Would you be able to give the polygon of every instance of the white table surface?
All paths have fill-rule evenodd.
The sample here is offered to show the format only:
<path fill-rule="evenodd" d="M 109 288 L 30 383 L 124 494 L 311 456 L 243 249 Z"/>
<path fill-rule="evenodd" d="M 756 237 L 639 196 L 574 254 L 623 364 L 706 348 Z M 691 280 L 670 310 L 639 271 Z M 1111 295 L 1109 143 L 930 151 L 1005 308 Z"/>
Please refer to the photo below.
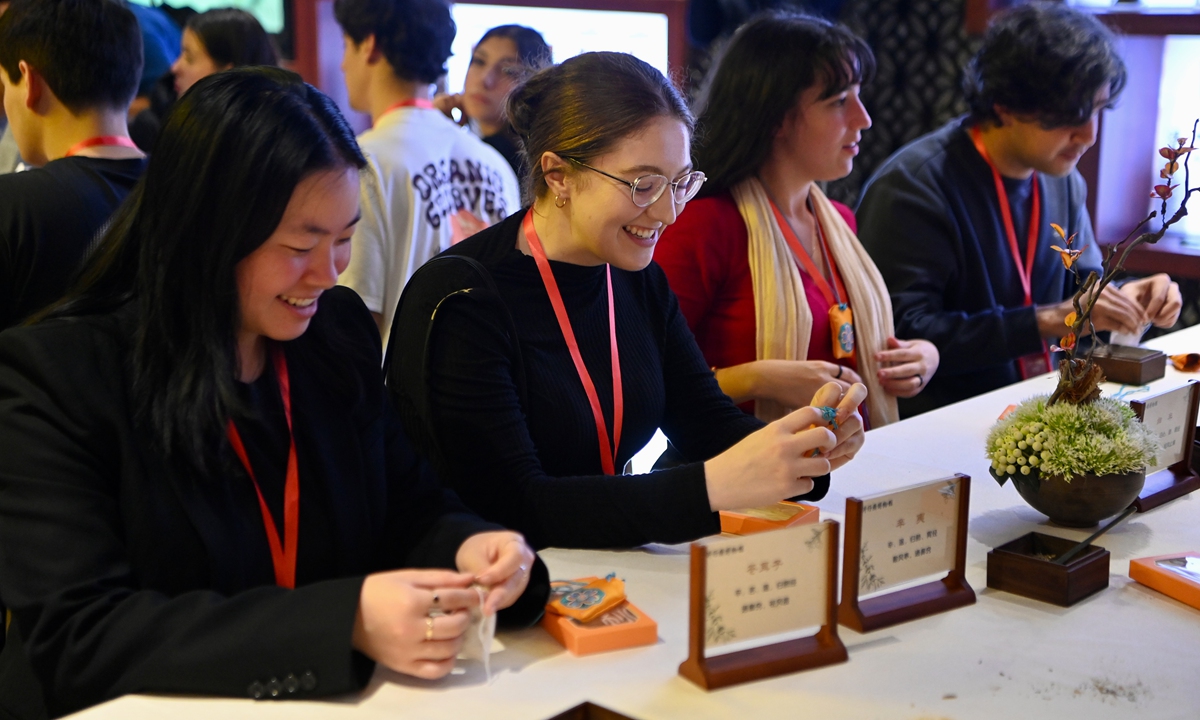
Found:
<path fill-rule="evenodd" d="M 1110 588 L 1066 609 L 986 588 L 986 552 L 1032 530 L 1082 540 L 1089 532 L 1056 527 L 1022 501 L 1011 485 L 1001 488 L 988 474 L 982 446 L 988 429 L 1008 404 L 1053 389 L 1054 379 L 1048 375 L 869 433 L 864 449 L 854 461 L 834 474 L 830 495 L 819 503 L 824 517 L 841 518 L 846 496 L 868 494 L 962 471 L 972 477 L 967 579 L 979 596 L 975 605 L 866 634 L 839 629 L 851 659 L 846 663 L 706 693 L 677 675 L 677 667 L 687 656 L 688 563 L 686 546 L 656 546 L 625 552 L 549 550 L 542 554 L 556 579 L 616 572 L 626 580 L 629 597 L 659 623 L 659 642 L 650 646 L 576 658 L 539 628 L 499 634 L 507 649 L 492 656 L 493 679 L 487 684 L 475 663 L 464 664 L 465 674 L 427 683 L 379 669 L 363 694 L 332 701 L 280 702 L 127 696 L 77 715 L 88 718 L 374 718 L 379 717 L 544 719 L 588 700 L 640 719 L 846 718 L 850 719 L 1109 718 L 1200 719 L 1200 612 L 1128 579 L 1131 558 L 1200 549 L 1200 492 L 1131 518 L 1097 542 L 1111 552 Z M 1199 326 L 1147 343 L 1168 352 L 1200 351 Z M 1193 376 L 1175 372 L 1168 362 L 1167 377 L 1153 384 L 1151 391 L 1179 386 Z M 1132 390 L 1107 384 L 1106 394 Z"/>

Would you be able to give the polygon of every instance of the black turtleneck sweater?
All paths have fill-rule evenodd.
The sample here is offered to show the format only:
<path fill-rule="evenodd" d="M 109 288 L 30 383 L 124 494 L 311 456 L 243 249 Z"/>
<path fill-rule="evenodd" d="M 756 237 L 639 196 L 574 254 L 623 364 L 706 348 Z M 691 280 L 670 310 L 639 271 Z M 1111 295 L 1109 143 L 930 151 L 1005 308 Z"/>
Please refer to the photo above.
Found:
<path fill-rule="evenodd" d="M 624 423 L 616 459 L 618 470 L 647 443 L 659 426 L 689 462 L 681 466 L 644 475 L 603 476 L 594 417 L 533 258 L 515 249 L 523 211 L 453 247 L 448 253 L 472 257 L 487 267 L 513 318 L 525 370 L 527 401 L 522 406 L 513 370 L 510 340 L 505 330 L 463 304 L 448 304 L 438 312 L 430 343 L 430 428 L 440 447 L 434 458 L 446 480 L 472 508 L 487 518 L 524 533 L 534 547 L 630 547 L 652 542 L 683 542 L 720 531 L 718 516 L 710 510 L 703 463 L 763 425 L 741 411 L 722 393 L 695 342 L 662 271 L 655 263 L 637 273 L 612 268 L 617 333 L 624 391 Z M 610 435 L 613 427 L 613 400 L 605 268 L 550 262 L 584 359 L 596 387 Z M 419 272 L 406 291 L 406 298 L 422 295 Z"/>

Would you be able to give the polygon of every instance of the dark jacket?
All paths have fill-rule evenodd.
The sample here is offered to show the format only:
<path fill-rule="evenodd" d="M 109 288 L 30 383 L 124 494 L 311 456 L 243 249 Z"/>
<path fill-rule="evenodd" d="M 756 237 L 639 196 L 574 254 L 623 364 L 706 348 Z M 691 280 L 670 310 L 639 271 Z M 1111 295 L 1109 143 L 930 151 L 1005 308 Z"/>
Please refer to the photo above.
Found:
<path fill-rule="evenodd" d="M 363 576 L 375 571 L 403 567 L 453 567 L 456 548 L 471 534 L 496 528 L 466 511 L 414 454 L 385 396 L 378 364 L 379 337 L 367 309 L 352 291 L 337 287 L 325 293 L 308 333 L 284 345 L 291 380 L 295 439 L 301 483 L 300 547 L 295 591 L 277 588 L 254 487 L 234 460 L 226 476 L 206 477 L 171 469 L 150 446 L 147 428 L 131 419 L 129 372 L 135 309 L 132 304 L 112 314 L 46 322 L 0 334 L 0 595 L 14 614 L 8 642 L 0 659 L 0 714 L 24 718 L 59 715 L 128 693 L 157 692 L 246 696 L 278 682 L 285 697 L 325 696 L 357 690 L 367 682 L 374 665 L 350 646 Z M 521 608 L 527 621 L 538 616 L 546 598 L 545 568 L 539 563 Z M 329 542 L 305 549 L 306 528 L 325 528 Z"/>
<path fill-rule="evenodd" d="M 1078 284 L 1051 246 L 1064 245 L 1049 225 L 1054 222 L 1076 236 L 1074 248 L 1088 246 L 1078 263 L 1083 277 L 1101 265 L 1085 203 L 1086 187 L 1077 170 L 1061 178 L 1037 174 L 1041 203 L 1038 242 L 1031 282 L 1032 305 L 1027 306 L 1002 221 L 998 197 L 991 169 L 975 149 L 963 120 L 956 120 L 900 149 L 878 169 L 865 187 L 856 213 L 859 239 L 881 272 L 892 300 L 897 338 L 923 338 L 939 347 L 940 368 L 919 396 L 900 400 L 901 416 L 909 416 L 978 395 L 1021 380 L 1017 358 L 1043 350 L 1035 313 L 1036 305 L 1058 303 L 1072 296 Z M 1024 263 L 1032 188 L 1032 181 L 1005 180 L 1021 258 Z"/>

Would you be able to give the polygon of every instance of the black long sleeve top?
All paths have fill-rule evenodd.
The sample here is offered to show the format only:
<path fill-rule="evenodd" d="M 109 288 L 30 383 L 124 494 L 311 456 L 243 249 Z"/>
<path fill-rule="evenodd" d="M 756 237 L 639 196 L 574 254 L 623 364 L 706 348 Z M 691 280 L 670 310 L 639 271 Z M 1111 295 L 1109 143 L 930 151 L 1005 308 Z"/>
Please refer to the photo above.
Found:
<path fill-rule="evenodd" d="M 1025 305 L 1024 294 L 1005 232 L 992 172 L 973 144 L 964 121 L 960 118 L 904 147 L 880 166 L 864 188 L 857 212 L 859 238 L 879 269 L 891 293 L 897 337 L 928 339 L 938 347 L 941 358 L 938 371 L 918 397 L 900 400 L 901 416 L 909 416 L 956 402 L 1022 380 L 1017 358 L 1043 350 L 1034 310 L 1037 305 L 1058 303 L 1072 296 L 1078 284 L 1051 246 L 1064 245 L 1049 225 L 1055 222 L 1075 237 L 1074 248 L 1088 246 L 1079 262 L 1083 278 L 1101 263 L 1086 207 L 1086 187 L 1077 170 L 1061 178 L 1037 174 L 1041 205 L 1037 247 L 1031 281 L 1032 305 Z M 1022 264 L 1024 265 L 1033 181 L 1005 179 Z"/>
<path fill-rule="evenodd" d="M 615 464 L 619 470 L 660 428 L 690 462 L 677 468 L 643 475 L 604 476 L 593 414 L 533 258 L 515 249 L 523 211 L 446 251 L 476 259 L 488 269 L 515 322 L 518 347 L 525 367 L 527 403 L 522 406 L 511 359 L 514 341 L 502 327 L 462 305 L 439 309 L 430 340 L 430 428 L 439 446 L 442 475 L 472 509 L 487 518 L 523 532 L 534 547 L 629 547 L 651 542 L 682 542 L 719 531 L 719 518 L 709 508 L 703 463 L 762 426 L 762 422 L 741 412 L 719 388 L 689 330 L 660 268 L 655 264 L 635 273 L 612 268 L 617 334 L 624 391 L 624 424 Z M 613 429 L 613 402 L 605 266 L 587 267 L 551 261 L 583 358 L 597 390 L 610 437 Z M 422 294 L 420 273 L 406 292 L 406 302 Z"/>
<path fill-rule="evenodd" d="M 226 474 L 209 476 L 173 468 L 149 444 L 147 428 L 130 414 L 130 369 L 135 307 L 131 304 L 113 314 L 49 321 L 0 333 L 0 569 L 0 595 L 14 615 L 0 662 L 0 716 L 20 718 L 56 716 L 131 692 L 155 692 L 247 696 L 279 682 L 283 699 L 348 693 L 364 686 L 374 665 L 351 647 L 351 636 L 363 580 L 370 572 L 405 567 L 454 567 L 457 548 L 470 534 L 499 528 L 467 511 L 411 448 L 381 384 L 378 332 L 360 299 L 349 289 L 335 288 L 323 294 L 308 332 L 283 346 L 289 369 L 301 495 L 296 590 L 278 588 L 255 490 L 235 459 Z M 271 372 L 243 390 L 251 412 L 236 422 L 279 529 L 288 439 L 276 382 Z M 534 578 L 511 619 L 528 622 L 539 615 L 548 591 L 545 568 L 538 562 Z"/>

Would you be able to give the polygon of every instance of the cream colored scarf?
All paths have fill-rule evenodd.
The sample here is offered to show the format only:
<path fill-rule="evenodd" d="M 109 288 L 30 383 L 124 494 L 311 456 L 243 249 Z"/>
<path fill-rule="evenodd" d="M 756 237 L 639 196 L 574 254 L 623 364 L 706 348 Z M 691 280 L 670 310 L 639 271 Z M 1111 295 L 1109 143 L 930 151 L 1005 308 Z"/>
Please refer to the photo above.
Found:
<path fill-rule="evenodd" d="M 812 325 L 812 313 L 808 306 L 799 268 L 772 211 L 768 196 L 757 178 L 750 178 L 733 187 L 732 194 L 747 227 L 749 238 L 749 258 L 755 302 L 757 359 L 806 360 Z M 858 372 L 869 391 L 867 406 L 872 428 L 898 421 L 897 399 L 884 392 L 877 377 L 878 365 L 874 354 L 886 348 L 886 339 L 894 335 L 892 307 L 886 286 L 877 268 L 845 221 L 819 188 L 814 185 L 810 192 L 812 206 L 820 223 L 834 262 L 844 282 L 853 315 Z M 773 401 L 757 400 L 756 416 L 768 422 L 784 415 L 790 410 Z"/>

